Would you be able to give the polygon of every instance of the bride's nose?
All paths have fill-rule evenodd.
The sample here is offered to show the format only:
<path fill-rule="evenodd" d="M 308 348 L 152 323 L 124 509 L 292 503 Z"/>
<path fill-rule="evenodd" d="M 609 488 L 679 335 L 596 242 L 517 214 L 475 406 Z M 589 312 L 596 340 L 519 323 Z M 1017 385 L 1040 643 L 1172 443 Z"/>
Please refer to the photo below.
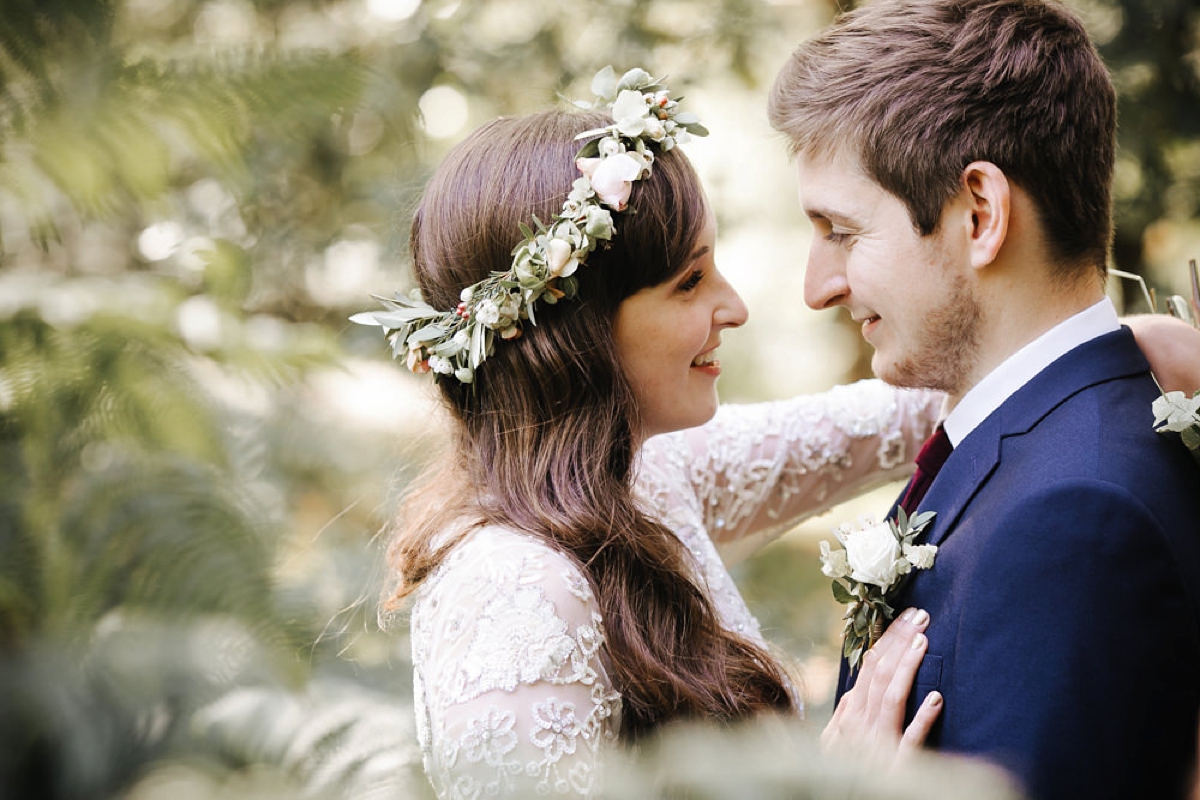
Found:
<path fill-rule="evenodd" d="M 719 278 L 721 282 L 722 296 L 714 314 L 714 322 L 718 325 L 724 327 L 738 327 L 744 324 L 748 318 L 748 310 L 741 296 L 725 278 L 718 273 Z"/>

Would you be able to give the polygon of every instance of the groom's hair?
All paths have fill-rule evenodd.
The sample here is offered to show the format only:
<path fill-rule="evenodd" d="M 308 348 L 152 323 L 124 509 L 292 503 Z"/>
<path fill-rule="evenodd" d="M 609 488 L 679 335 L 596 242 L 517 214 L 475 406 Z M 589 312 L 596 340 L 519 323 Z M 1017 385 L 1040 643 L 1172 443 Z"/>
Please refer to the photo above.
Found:
<path fill-rule="evenodd" d="M 778 74 L 769 99 L 771 125 L 787 136 L 791 153 L 812 157 L 853 156 L 869 177 L 905 203 L 915 227 L 924 236 L 935 231 L 945 202 L 959 190 L 963 167 L 975 160 L 992 162 L 1036 202 L 1050 253 L 1061 276 L 1097 268 L 1103 275 L 1111 236 L 1111 190 L 1115 148 L 1116 98 L 1110 77 L 1079 19 L 1057 2 L 1038 0 L 882 0 L 843 15 L 821 34 L 799 46 Z"/>

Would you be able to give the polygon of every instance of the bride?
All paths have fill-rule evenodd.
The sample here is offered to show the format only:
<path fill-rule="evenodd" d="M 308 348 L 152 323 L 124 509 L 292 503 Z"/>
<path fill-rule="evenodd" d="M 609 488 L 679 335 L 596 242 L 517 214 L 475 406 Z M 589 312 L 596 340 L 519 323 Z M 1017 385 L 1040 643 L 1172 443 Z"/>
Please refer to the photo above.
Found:
<path fill-rule="evenodd" d="M 644 72 L 635 69 L 619 79 L 603 72 L 594 85 L 611 114 L 554 112 L 494 120 L 453 149 L 432 178 L 412 223 L 411 250 L 421 299 L 400 297 L 354 320 L 384 327 L 396 355 L 415 371 L 432 373 L 455 424 L 456 443 L 411 493 L 388 553 L 396 578 L 389 608 L 412 598 L 411 623 L 417 725 L 427 773 L 439 797 L 544 793 L 586 796 L 596 790 L 596 764 L 610 741 L 634 742 L 675 720 L 737 721 L 764 714 L 801 715 L 802 704 L 786 666 L 768 649 L 727 568 L 799 521 L 878 483 L 907 475 L 913 455 L 938 418 L 942 397 L 866 381 L 818 395 L 717 410 L 718 346 L 725 331 L 745 323 L 747 308 L 716 267 L 715 220 L 695 171 L 675 144 L 704 129 Z M 904 702 L 924 650 L 928 615 L 918 612 L 890 626 L 827 729 L 826 741 L 880 742 L 892 750 L 918 747 L 941 708 L 934 693 L 904 731 Z"/>

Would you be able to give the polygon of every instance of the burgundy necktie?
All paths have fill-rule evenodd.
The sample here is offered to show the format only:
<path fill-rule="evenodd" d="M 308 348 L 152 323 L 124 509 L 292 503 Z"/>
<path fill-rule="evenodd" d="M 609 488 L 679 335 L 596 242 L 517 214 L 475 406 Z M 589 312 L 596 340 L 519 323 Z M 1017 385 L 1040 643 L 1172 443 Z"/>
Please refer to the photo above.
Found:
<path fill-rule="evenodd" d="M 909 517 L 914 513 L 940 469 L 954 449 L 943 426 L 939 424 L 934 433 L 923 445 L 915 460 L 917 466 L 916 471 L 900 504 Z"/>

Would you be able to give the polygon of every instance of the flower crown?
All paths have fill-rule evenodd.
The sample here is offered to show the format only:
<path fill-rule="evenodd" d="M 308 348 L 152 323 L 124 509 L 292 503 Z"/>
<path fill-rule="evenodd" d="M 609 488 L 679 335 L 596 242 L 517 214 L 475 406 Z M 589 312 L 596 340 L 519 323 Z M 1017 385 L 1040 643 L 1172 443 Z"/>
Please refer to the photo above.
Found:
<path fill-rule="evenodd" d="M 576 271 L 600 242 L 610 240 L 615 232 L 611 211 L 625 211 L 633 182 L 649 177 L 654 159 L 651 144 L 664 153 L 693 135 L 704 136 L 708 133 L 695 114 L 680 111 L 663 84 L 638 67 L 617 78 L 611 66 L 600 71 L 592 81 L 593 103 L 576 102 L 582 108 L 608 108 L 614 124 L 578 134 L 576 140 L 597 136 L 586 143 L 575 157 L 580 173 L 560 211 L 546 224 L 534 217 L 535 228 L 520 224 L 524 239 L 515 247 L 509 271 L 494 274 L 462 290 L 457 308 L 441 312 L 423 301 L 418 290 L 389 299 L 376 297 L 387 310 L 359 313 L 349 318 L 356 323 L 382 327 L 396 359 L 403 358 L 411 372 L 450 375 L 462 383 L 473 383 L 475 370 L 493 351 L 495 338 L 514 339 L 520 336 L 524 319 L 536 326 L 534 306 L 540 300 L 550 304 L 577 295 Z"/>

